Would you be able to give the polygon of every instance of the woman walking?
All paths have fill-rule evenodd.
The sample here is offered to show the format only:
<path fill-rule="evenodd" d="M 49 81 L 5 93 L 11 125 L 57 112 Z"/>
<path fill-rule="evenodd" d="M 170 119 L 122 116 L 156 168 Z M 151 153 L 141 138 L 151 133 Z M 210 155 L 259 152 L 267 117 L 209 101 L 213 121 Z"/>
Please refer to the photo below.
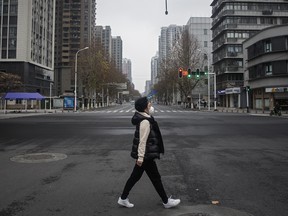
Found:
<path fill-rule="evenodd" d="M 140 179 L 144 171 L 146 172 L 154 187 L 161 198 L 165 208 L 169 208 L 177 206 L 180 202 L 180 199 L 176 199 L 168 198 L 162 183 L 160 174 L 159 174 L 155 159 L 160 159 L 160 153 L 164 154 L 164 147 L 161 133 L 157 123 L 151 114 L 155 111 L 151 104 L 146 97 L 143 97 L 138 99 L 135 103 L 135 107 L 136 111 L 132 119 L 132 124 L 136 126 L 136 130 L 134 134 L 133 144 L 131 154 L 131 156 L 137 160 L 131 175 L 127 181 L 122 194 L 118 200 L 118 204 L 125 207 L 130 208 L 134 207 L 134 204 L 130 203 L 128 197 L 129 193 L 133 187 Z"/>

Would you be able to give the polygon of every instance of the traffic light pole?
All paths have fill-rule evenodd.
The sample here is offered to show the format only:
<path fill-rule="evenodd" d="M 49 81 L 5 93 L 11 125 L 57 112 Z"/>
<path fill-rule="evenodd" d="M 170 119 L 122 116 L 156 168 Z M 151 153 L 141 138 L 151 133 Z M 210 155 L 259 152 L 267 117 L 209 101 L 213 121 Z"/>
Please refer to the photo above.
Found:
<path fill-rule="evenodd" d="M 210 66 L 209 62 L 209 58 L 207 54 L 206 53 L 208 66 L 207 69 L 208 75 L 207 73 L 208 78 L 207 76 L 208 80 L 208 109 L 210 112 L 210 79 L 209 66 Z"/>
<path fill-rule="evenodd" d="M 248 99 L 249 95 L 249 92 L 247 88 L 246 89 L 246 99 L 247 109 L 247 113 L 249 113 L 249 97 Z"/>
<path fill-rule="evenodd" d="M 210 84 L 209 80 L 209 76 L 212 75 L 214 75 L 214 111 L 218 110 L 217 109 L 217 102 L 216 87 L 216 73 L 208 73 L 208 97 L 209 95 L 208 99 L 208 103 L 210 101 L 209 99 L 210 95 L 210 91 L 209 93 L 210 89 L 209 84 Z M 210 111 L 210 106 L 209 109 Z"/>

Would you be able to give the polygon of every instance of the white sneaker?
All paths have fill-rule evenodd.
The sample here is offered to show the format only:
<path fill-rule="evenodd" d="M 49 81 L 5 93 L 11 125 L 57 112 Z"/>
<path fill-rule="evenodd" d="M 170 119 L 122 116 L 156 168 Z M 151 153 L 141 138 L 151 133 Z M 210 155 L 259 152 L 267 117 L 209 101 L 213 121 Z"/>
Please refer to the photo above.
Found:
<path fill-rule="evenodd" d="M 128 198 L 127 198 L 124 200 L 121 199 L 121 197 L 119 197 L 118 202 L 118 204 L 125 207 L 130 208 L 134 207 L 134 204 L 130 203 Z"/>
<path fill-rule="evenodd" d="M 164 203 L 163 202 L 164 208 L 171 208 L 176 206 L 181 202 L 180 199 L 173 199 L 170 197 L 169 199 L 168 197 L 168 201 L 166 204 Z"/>

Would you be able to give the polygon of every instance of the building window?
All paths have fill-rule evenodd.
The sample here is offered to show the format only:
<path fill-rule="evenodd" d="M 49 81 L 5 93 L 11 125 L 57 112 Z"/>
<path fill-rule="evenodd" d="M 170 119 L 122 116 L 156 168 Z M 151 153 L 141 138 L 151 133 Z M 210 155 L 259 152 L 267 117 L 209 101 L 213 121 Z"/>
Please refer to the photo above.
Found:
<path fill-rule="evenodd" d="M 265 74 L 268 75 L 272 75 L 272 64 L 271 63 L 267 63 L 266 65 L 265 63 Z"/>
<path fill-rule="evenodd" d="M 204 47 L 208 47 L 208 42 L 206 41 L 204 41 Z"/>
<path fill-rule="evenodd" d="M 204 29 L 204 35 L 207 35 L 208 34 L 208 30 L 206 29 Z"/>
<path fill-rule="evenodd" d="M 265 41 L 264 44 L 264 51 L 265 53 L 270 52 L 272 52 L 272 45 L 271 41 Z"/>

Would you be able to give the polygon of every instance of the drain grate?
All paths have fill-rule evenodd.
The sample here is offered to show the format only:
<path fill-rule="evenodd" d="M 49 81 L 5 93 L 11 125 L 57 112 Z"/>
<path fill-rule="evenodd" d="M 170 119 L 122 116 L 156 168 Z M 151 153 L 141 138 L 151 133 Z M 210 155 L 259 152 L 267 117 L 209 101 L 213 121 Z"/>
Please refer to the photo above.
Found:
<path fill-rule="evenodd" d="M 12 160 L 10 161 L 21 163 L 43 163 L 56 161 L 66 159 L 67 157 L 67 155 L 66 154 L 56 153 L 34 153 L 30 154 L 27 154 L 15 156 L 9 159 Z"/>

